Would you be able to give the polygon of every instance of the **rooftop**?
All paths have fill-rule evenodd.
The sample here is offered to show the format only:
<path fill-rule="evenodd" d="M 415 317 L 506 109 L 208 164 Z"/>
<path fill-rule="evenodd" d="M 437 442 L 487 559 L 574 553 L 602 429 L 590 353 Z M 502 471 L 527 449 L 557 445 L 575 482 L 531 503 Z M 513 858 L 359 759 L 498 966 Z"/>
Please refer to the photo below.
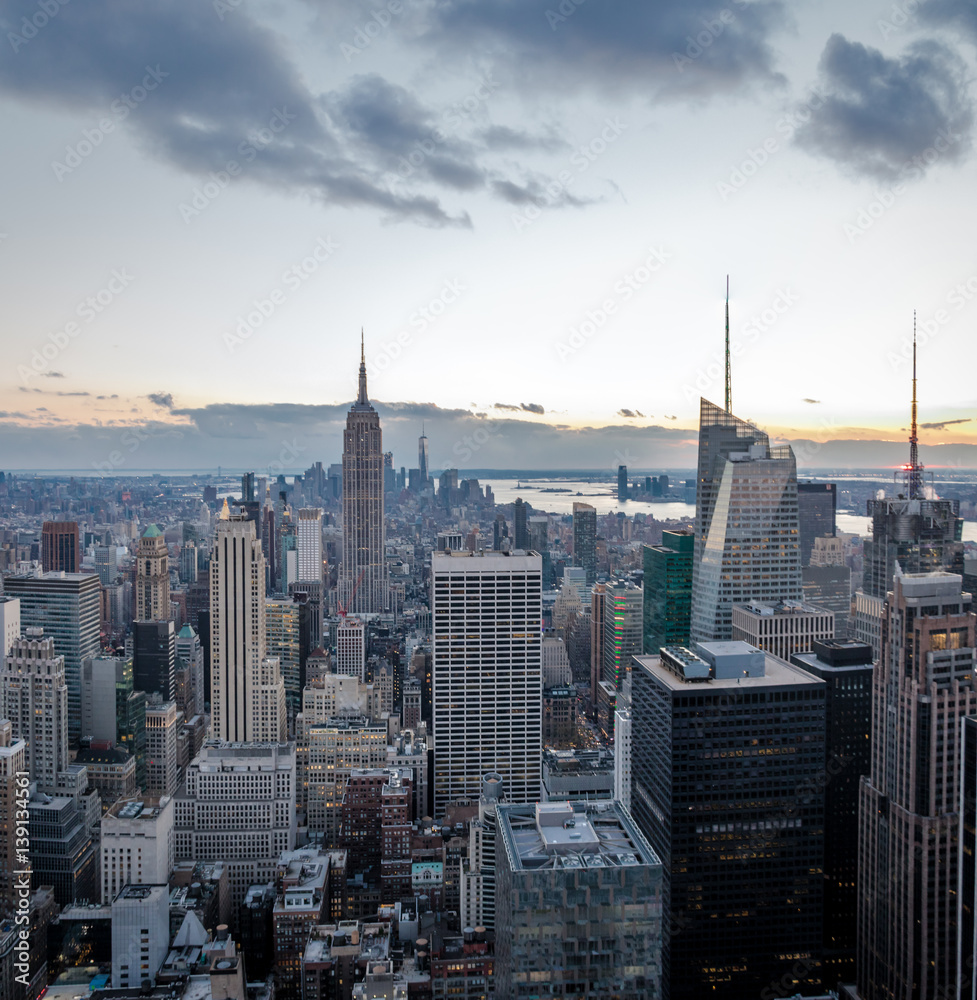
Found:
<path fill-rule="evenodd" d="M 497 811 L 499 834 L 503 839 L 510 862 L 515 870 L 604 868 L 661 864 L 628 812 L 619 801 L 595 803 L 569 802 L 516 805 L 500 804 Z"/>
<path fill-rule="evenodd" d="M 739 676 L 697 678 L 694 689 L 686 679 L 662 664 L 662 657 L 655 655 L 634 656 L 633 661 L 634 667 L 643 669 L 664 687 L 674 692 L 687 693 L 691 690 L 726 689 L 732 688 L 759 689 L 806 685 L 823 683 L 799 667 L 795 667 L 770 653 L 763 653 L 764 670 L 761 676 Z"/>

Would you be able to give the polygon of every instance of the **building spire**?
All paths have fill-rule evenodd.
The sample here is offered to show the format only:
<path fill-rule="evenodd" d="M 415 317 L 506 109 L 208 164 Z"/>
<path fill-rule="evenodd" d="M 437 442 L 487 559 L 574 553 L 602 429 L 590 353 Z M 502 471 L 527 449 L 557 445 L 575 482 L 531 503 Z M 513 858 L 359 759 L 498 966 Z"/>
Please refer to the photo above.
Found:
<path fill-rule="evenodd" d="M 917 407 L 917 378 L 916 355 L 916 314 L 914 309 L 913 365 L 911 415 L 910 448 L 908 495 L 910 499 L 917 499 L 922 497 L 922 480 L 923 468 L 919 461 L 918 446 Z"/>
<path fill-rule="evenodd" d="M 730 353 L 729 310 L 729 275 L 727 276 L 725 314 L 725 409 L 727 413 L 731 413 L 731 376 Z"/>
<path fill-rule="evenodd" d="M 361 362 L 359 372 L 359 383 L 358 404 L 363 405 L 368 405 L 367 386 L 367 377 L 365 361 L 365 343 L 364 338 L 363 329 L 361 326 Z"/>

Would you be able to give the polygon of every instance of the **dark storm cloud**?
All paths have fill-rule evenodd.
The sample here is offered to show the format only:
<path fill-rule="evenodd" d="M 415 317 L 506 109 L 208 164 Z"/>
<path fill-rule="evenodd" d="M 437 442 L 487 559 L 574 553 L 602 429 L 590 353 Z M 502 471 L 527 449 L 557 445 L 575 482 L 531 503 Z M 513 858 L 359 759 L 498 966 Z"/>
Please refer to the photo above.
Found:
<path fill-rule="evenodd" d="M 536 414 L 543 415 L 545 412 L 544 408 L 541 404 L 535 403 L 521 403 L 520 407 L 522 411 L 529 412 Z"/>
<path fill-rule="evenodd" d="M 174 403 L 172 393 L 156 392 L 148 394 L 147 398 L 153 403 L 158 406 L 167 409 L 173 409 Z"/>
<path fill-rule="evenodd" d="M 39 11 L 36 0 L 0 0 L 0 28 L 14 51 L 0 62 L 0 91 L 17 99 L 67 108 L 134 131 L 148 154 L 199 177 L 237 165 L 239 177 L 287 193 L 302 193 L 331 205 L 369 206 L 389 217 L 435 226 L 471 224 L 467 213 L 451 214 L 435 195 L 416 190 L 418 182 L 457 192 L 479 187 L 494 193 L 493 181 L 508 179 L 524 184 L 526 179 L 480 163 L 492 137 L 470 144 L 452 134 L 440 144 L 429 132 L 440 119 L 409 94 L 376 76 L 356 78 L 343 90 L 320 97 L 309 91 L 277 36 L 255 23 L 242 8 L 220 19 L 210 3 L 117 4 L 109 0 L 93 0 L 61 6 L 40 30 L 24 33 L 23 25 Z M 417 142 L 429 142 L 421 162 L 406 179 L 397 174 L 396 164 L 416 150 Z"/>
<path fill-rule="evenodd" d="M 414 36 L 435 47 L 446 60 L 474 52 L 490 60 L 499 71 L 539 86 L 565 90 L 595 89 L 633 94 L 718 93 L 752 80 L 778 81 L 770 35 L 784 24 L 784 7 L 778 0 L 720 2 L 713 0 L 584 0 L 447 0 L 420 8 L 413 24 Z M 365 0 L 358 7 L 368 17 L 371 4 Z"/>
<path fill-rule="evenodd" d="M 968 35 L 971 42 L 977 45 L 977 4 L 972 0 L 929 0 L 919 8 L 919 16 L 924 22 L 942 27 L 956 29 Z"/>
<path fill-rule="evenodd" d="M 900 58 L 888 58 L 878 51 L 834 33 L 828 40 L 819 63 L 820 82 L 817 87 L 825 100 L 796 134 L 795 141 L 805 150 L 832 160 L 853 173 L 889 182 L 921 178 L 932 162 L 959 160 L 970 149 L 973 109 L 968 89 L 966 68 L 959 54 L 936 40 L 915 41 Z"/>

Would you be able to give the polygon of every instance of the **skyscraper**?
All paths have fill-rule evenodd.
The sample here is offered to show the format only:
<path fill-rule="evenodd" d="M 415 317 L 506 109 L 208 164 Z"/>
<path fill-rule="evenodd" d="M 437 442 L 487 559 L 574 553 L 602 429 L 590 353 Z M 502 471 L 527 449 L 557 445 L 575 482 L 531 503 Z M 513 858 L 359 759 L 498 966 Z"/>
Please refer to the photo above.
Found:
<path fill-rule="evenodd" d="M 492 772 L 503 776 L 509 802 L 535 802 L 540 792 L 542 739 L 541 592 L 541 557 L 535 553 L 518 555 L 490 552 L 436 552 L 432 554 L 433 687 L 435 754 L 435 815 L 443 815 L 446 804 L 459 798 L 476 798 L 484 774 Z"/>
<path fill-rule="evenodd" d="M 799 601 L 802 595 L 797 502 L 796 460 L 789 445 L 771 446 L 766 433 L 706 400 L 701 398 L 695 547 L 692 590 L 691 639 L 702 641 L 721 641 L 730 639 L 732 605 L 756 600 L 774 603 L 781 600 Z"/>
<path fill-rule="evenodd" d="M 514 548 L 524 550 L 529 549 L 529 536 L 527 520 L 528 512 L 528 506 L 522 499 L 517 497 L 513 505 L 514 539 Z"/>
<path fill-rule="evenodd" d="M 707 996 L 722 1000 L 745 1000 L 817 992 L 820 982 L 817 958 L 822 940 L 825 683 L 808 673 L 741 642 L 698 643 L 698 655 L 683 647 L 664 647 L 658 656 L 635 657 L 632 673 L 631 752 L 633 816 L 663 865 L 663 923 L 672 930 L 663 940 L 664 997 L 678 999 Z"/>
<path fill-rule="evenodd" d="M 176 647 L 176 634 L 173 621 L 137 621 L 133 623 L 133 674 L 134 688 L 150 694 L 158 694 L 165 700 L 175 699 Z"/>
<path fill-rule="evenodd" d="M 51 572 L 38 577 L 25 575 L 6 577 L 3 582 L 7 595 L 19 598 L 22 626 L 41 628 L 44 635 L 54 638 L 56 653 L 64 656 L 66 681 L 68 686 L 68 731 L 70 740 L 75 741 L 81 734 L 81 664 L 85 657 L 98 655 L 100 648 L 100 584 L 97 574 Z"/>
<path fill-rule="evenodd" d="M 44 572 L 65 572 L 76 573 L 80 571 L 81 561 L 79 526 L 75 521 L 45 521 L 42 526 L 42 567 Z"/>
<path fill-rule="evenodd" d="M 418 441 L 418 465 L 420 484 L 420 488 L 422 491 L 428 487 L 429 474 L 429 458 L 428 439 L 422 427 L 422 434 Z"/>
<path fill-rule="evenodd" d="M 597 523 L 597 512 L 593 506 L 582 502 L 573 502 L 573 565 L 585 569 L 587 586 L 592 586 L 596 581 L 597 560 L 596 549 Z"/>
<path fill-rule="evenodd" d="M 798 510 L 801 563 L 803 568 L 810 564 L 815 538 L 835 535 L 836 525 L 837 485 L 833 483 L 813 482 L 798 483 Z"/>
<path fill-rule="evenodd" d="M 136 565 L 135 620 L 167 620 L 170 616 L 168 551 L 164 536 L 156 524 L 150 524 L 138 542 Z"/>
<path fill-rule="evenodd" d="M 211 718 L 214 737 L 231 742 L 281 741 L 286 735 L 286 701 L 278 659 L 266 656 L 265 562 L 253 522 L 243 514 L 230 515 L 225 506 L 216 530 L 210 569 L 211 579 Z"/>
<path fill-rule="evenodd" d="M 298 511 L 296 547 L 298 580 L 306 582 L 313 581 L 321 583 L 323 572 L 322 519 L 322 509 L 317 508 L 302 508 Z"/>
<path fill-rule="evenodd" d="M 15 640 L 0 669 L 0 695 L 2 702 L 0 717 L 11 721 L 14 736 L 26 741 L 26 766 L 41 792 L 54 796 L 58 789 L 58 775 L 68 768 L 68 692 L 65 676 L 64 657 L 57 654 L 54 639 L 44 636 L 42 629 L 28 626 L 25 636 Z"/>
<path fill-rule="evenodd" d="M 343 466 L 343 558 L 339 573 L 338 600 L 345 610 L 351 613 L 372 614 L 383 612 L 388 604 L 388 580 L 385 551 L 382 436 L 378 414 L 368 400 L 365 350 L 361 341 L 361 357 L 358 398 L 349 411 L 344 437 Z"/>
<path fill-rule="evenodd" d="M 643 583 L 644 597 L 643 652 L 651 654 L 657 653 L 663 645 L 688 645 L 690 630 L 692 571 L 694 548 L 694 534 L 690 531 L 674 531 L 664 530 L 662 545 L 644 547 L 644 570 Z"/>
<path fill-rule="evenodd" d="M 619 465 L 617 476 L 617 493 L 618 501 L 621 502 L 628 500 L 629 496 L 627 465 Z"/>
<path fill-rule="evenodd" d="M 644 594 L 640 587 L 620 583 L 608 585 L 606 589 L 604 616 L 603 665 L 601 680 L 612 685 L 616 690 L 620 690 L 626 674 L 631 665 L 632 657 L 641 653 L 643 645 L 643 616 Z"/>
<path fill-rule="evenodd" d="M 874 671 L 871 773 L 862 779 L 859 816 L 859 870 L 861 874 L 858 909 L 857 979 L 860 996 L 868 1000 L 898 997 L 936 998 L 956 991 L 957 953 L 961 719 L 977 712 L 977 656 L 971 594 L 963 592 L 959 575 L 933 572 L 895 576 L 883 619 L 882 655 Z"/>

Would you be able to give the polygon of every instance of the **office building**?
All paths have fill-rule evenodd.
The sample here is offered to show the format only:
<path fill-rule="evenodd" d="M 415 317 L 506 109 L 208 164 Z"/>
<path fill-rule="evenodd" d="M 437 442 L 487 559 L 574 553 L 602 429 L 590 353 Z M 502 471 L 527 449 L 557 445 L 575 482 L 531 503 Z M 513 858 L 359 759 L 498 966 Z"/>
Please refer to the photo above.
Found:
<path fill-rule="evenodd" d="M 14 641 L 0 668 L 0 717 L 11 722 L 13 736 L 26 741 L 25 766 L 40 792 L 55 795 L 58 789 L 58 775 L 68 768 L 68 691 L 65 676 L 64 657 L 55 653 L 55 642 L 38 628 L 28 627 L 23 637 Z"/>
<path fill-rule="evenodd" d="M 628 584 L 607 584 L 605 597 L 603 651 L 603 667 L 601 680 L 612 685 L 616 690 L 620 690 L 631 663 L 632 657 L 641 654 L 643 643 L 644 593 L 640 587 Z"/>
<path fill-rule="evenodd" d="M 204 649 L 200 638 L 193 626 L 188 623 L 182 626 L 175 639 L 176 659 L 186 665 L 189 670 L 189 692 L 186 702 L 186 719 L 191 719 L 196 715 L 203 715 L 205 710 Z"/>
<path fill-rule="evenodd" d="M 16 598 L 0 596 L 0 657 L 7 655 L 14 640 L 18 639 L 21 635 L 20 601 Z"/>
<path fill-rule="evenodd" d="M 805 602 L 833 612 L 835 621 L 835 638 L 844 639 L 849 637 L 849 620 L 851 616 L 851 570 L 846 564 L 843 540 L 836 538 L 817 537 L 814 541 L 814 547 L 811 554 L 810 563 L 802 568 L 802 593 Z"/>
<path fill-rule="evenodd" d="M 146 790 L 148 795 L 158 797 L 174 795 L 179 787 L 178 746 L 178 717 L 175 701 L 163 701 L 156 696 L 148 700 L 146 710 Z"/>
<path fill-rule="evenodd" d="M 628 477 L 627 466 L 619 464 L 617 476 L 617 497 L 619 502 L 627 501 L 629 497 Z"/>
<path fill-rule="evenodd" d="M 16 814 L 18 807 L 18 788 L 24 788 L 23 777 L 18 783 L 18 775 L 26 771 L 26 741 L 14 734 L 13 727 L 9 719 L 0 719 L 0 904 L 6 912 L 13 912 L 18 901 L 15 890 L 15 871 L 24 867 L 17 859 L 17 829 Z"/>
<path fill-rule="evenodd" d="M 614 765 L 613 778 L 613 797 L 619 801 L 629 810 L 631 806 L 632 768 L 632 748 L 631 711 L 629 707 L 615 707 L 614 725 L 615 741 L 613 761 Z"/>
<path fill-rule="evenodd" d="M 342 616 L 336 628 L 336 673 L 354 677 L 364 682 L 366 674 L 366 629 L 365 622 L 358 618 Z"/>
<path fill-rule="evenodd" d="M 883 618 L 882 655 L 874 671 L 871 771 L 861 784 L 858 839 L 860 883 L 858 910 L 857 979 L 859 995 L 867 1000 L 903 996 L 936 997 L 956 989 L 960 802 L 960 720 L 977 712 L 977 659 L 972 595 L 963 591 L 959 575 L 936 572 L 895 575 Z"/>
<path fill-rule="evenodd" d="M 215 738 L 229 742 L 281 742 L 287 734 L 285 693 L 278 659 L 266 656 L 265 560 L 252 522 L 243 515 L 229 515 L 225 504 L 216 532 L 210 567 L 211 591 L 211 726 Z"/>
<path fill-rule="evenodd" d="M 513 508 L 514 538 L 514 548 L 520 550 L 525 550 L 529 548 L 528 515 L 529 505 L 524 502 L 520 497 L 514 501 Z"/>
<path fill-rule="evenodd" d="M 75 902 L 96 902 L 99 897 L 97 848 L 93 842 L 85 806 L 80 804 L 73 795 L 58 794 L 54 796 L 43 794 L 31 799 L 28 805 L 32 889 L 51 885 L 57 904 L 63 907 Z"/>
<path fill-rule="evenodd" d="M 175 698 L 176 649 L 176 633 L 174 622 L 170 620 L 138 621 L 133 622 L 133 677 L 135 689 L 151 694 L 159 694 L 165 701 Z"/>
<path fill-rule="evenodd" d="M 418 468 L 421 490 L 428 489 L 430 475 L 429 466 L 429 454 L 428 439 L 422 428 L 422 434 L 418 441 Z"/>
<path fill-rule="evenodd" d="M 590 608 L 590 716 L 595 719 L 597 710 L 598 689 L 603 677 L 604 645 L 604 636 L 606 611 L 607 585 L 600 583 L 594 585 L 591 593 Z"/>
<path fill-rule="evenodd" d="M 69 740 L 75 743 L 80 735 L 81 711 L 81 664 L 85 657 L 98 655 L 100 650 L 100 584 L 96 574 L 49 573 L 38 577 L 26 575 L 6 577 L 4 583 L 6 595 L 20 599 L 21 626 L 42 628 L 44 635 L 54 638 L 56 652 L 65 659 L 65 677 L 68 688 L 68 726 Z"/>
<path fill-rule="evenodd" d="M 664 647 L 658 656 L 636 657 L 632 672 L 631 739 L 632 805 L 635 819 L 661 861 L 664 874 L 664 921 L 671 931 L 663 941 L 664 997 L 700 996 L 755 1000 L 772 982 L 787 995 L 820 990 L 824 832 L 825 682 L 743 642 L 698 643 L 696 653 L 681 647 Z"/>
<path fill-rule="evenodd" d="M 857 816 L 860 780 L 870 769 L 873 658 L 870 646 L 852 641 L 816 640 L 811 652 L 793 654 L 790 662 L 824 681 L 826 726 L 824 786 L 825 796 L 824 879 L 823 982 L 826 989 L 837 989 L 839 983 L 855 982 L 855 957 L 857 925 L 858 841 L 852 834 L 852 818 Z"/>
<path fill-rule="evenodd" d="M 378 414 L 368 400 L 365 354 L 361 343 L 361 357 L 358 398 L 349 411 L 344 437 L 342 488 L 343 492 L 343 559 L 340 567 L 337 598 L 342 609 L 355 614 L 375 614 L 383 612 L 389 604 L 385 543 L 382 436 Z"/>
<path fill-rule="evenodd" d="M 540 784 L 542 670 L 541 665 L 541 558 L 537 553 L 432 553 L 433 686 L 435 762 L 434 791 L 435 815 L 442 815 L 447 802 L 476 795 L 483 775 L 490 772 L 502 774 L 510 802 L 529 802 L 538 799 Z"/>
<path fill-rule="evenodd" d="M 593 749 L 543 749 L 543 790 L 542 801 L 599 801 L 617 798 L 614 791 L 615 773 L 615 760 L 618 749 L 616 745 L 613 752 L 603 748 Z"/>
<path fill-rule="evenodd" d="M 186 584 L 196 583 L 198 571 L 198 550 L 195 542 L 189 540 L 184 542 L 180 550 L 179 557 L 178 573 L 180 582 Z"/>
<path fill-rule="evenodd" d="M 770 446 L 768 436 L 754 426 L 702 398 L 700 408 L 697 503 L 692 592 L 691 635 L 692 641 L 722 641 L 731 638 L 733 605 L 754 602 L 798 601 L 801 597 L 801 571 L 798 528 L 796 462 L 788 445 Z"/>
<path fill-rule="evenodd" d="M 694 543 L 694 533 L 686 530 L 676 531 L 664 530 L 662 544 L 643 548 L 644 573 L 643 578 L 644 603 L 643 608 L 643 653 L 656 654 L 663 645 L 685 645 L 689 644 Z"/>
<path fill-rule="evenodd" d="M 810 652 L 815 640 L 834 639 L 834 617 L 831 611 L 798 602 L 779 602 L 772 604 L 754 602 L 744 605 L 734 605 L 732 612 L 732 640 L 743 641 L 787 661 L 795 653 Z"/>
<path fill-rule="evenodd" d="M 588 588 L 596 582 L 597 572 L 596 540 L 597 536 L 597 512 L 593 506 L 582 502 L 573 502 L 573 565 L 581 567 L 585 570 L 585 580 Z"/>
<path fill-rule="evenodd" d="M 151 524 L 143 534 L 138 543 L 136 554 L 135 607 L 134 618 L 139 621 L 160 621 L 170 618 L 169 563 L 167 546 L 164 535 L 155 524 Z"/>
<path fill-rule="evenodd" d="M 112 988 L 117 989 L 134 989 L 155 985 L 157 975 L 169 949 L 169 889 L 165 883 L 153 885 L 143 883 L 127 885 L 112 901 Z"/>
<path fill-rule="evenodd" d="M 960 857 L 960 894 L 956 997 L 960 1000 L 977 1000 L 977 979 L 974 974 L 974 961 L 977 954 L 977 837 L 977 717 L 967 717 L 962 722 L 960 759 L 961 763 Z"/>
<path fill-rule="evenodd" d="M 175 795 L 175 851 L 177 860 L 220 861 L 228 869 L 232 907 L 235 912 L 252 884 L 266 884 L 274 879 L 277 861 L 282 851 L 294 849 L 296 832 L 296 776 L 294 744 L 230 744 L 209 740 L 187 769 L 185 786 Z"/>
<path fill-rule="evenodd" d="M 79 527 L 75 521 L 45 521 L 42 526 L 42 572 L 55 572 L 78 573 L 81 568 L 81 553 Z"/>
<path fill-rule="evenodd" d="M 301 709 L 301 698 L 305 680 L 304 664 L 309 652 L 309 634 L 308 605 L 296 600 L 294 596 L 287 598 L 266 599 L 266 655 L 278 659 L 284 688 L 288 715 L 291 720 Z"/>
<path fill-rule="evenodd" d="M 837 484 L 808 481 L 798 483 L 798 512 L 801 564 L 803 568 L 810 564 L 815 541 L 819 537 L 834 537 L 836 532 Z"/>
<path fill-rule="evenodd" d="M 322 516 L 323 512 L 319 507 L 299 509 L 296 522 L 297 580 L 302 581 L 313 581 L 321 583 L 323 574 Z"/>
<path fill-rule="evenodd" d="M 101 818 L 101 899 L 103 904 L 111 904 L 127 884 L 167 884 L 175 859 L 174 802 L 170 796 L 159 797 L 142 797 L 116 802 Z"/>
<path fill-rule="evenodd" d="M 591 804 L 562 802 L 530 805 L 501 804 L 497 808 L 496 995 L 514 999 L 544 996 L 613 997 L 623 1000 L 655 1000 L 661 996 L 661 948 L 663 924 L 662 863 L 625 809 L 617 802 Z"/>

